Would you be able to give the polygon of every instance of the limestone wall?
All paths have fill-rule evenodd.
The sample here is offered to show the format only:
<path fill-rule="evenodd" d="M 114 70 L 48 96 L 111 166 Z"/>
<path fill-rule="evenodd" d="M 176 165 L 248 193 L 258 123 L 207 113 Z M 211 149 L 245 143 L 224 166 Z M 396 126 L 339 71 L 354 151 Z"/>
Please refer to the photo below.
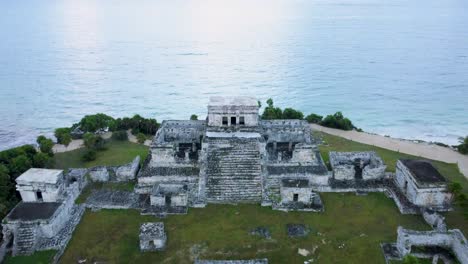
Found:
<path fill-rule="evenodd" d="M 451 249 L 457 258 L 460 263 L 464 264 L 468 264 L 468 242 L 460 230 L 456 229 L 445 232 L 437 231 L 417 231 L 405 229 L 401 227 L 398 227 L 397 247 L 402 256 L 409 254 L 412 246 L 438 246 L 446 248 Z"/>
<path fill-rule="evenodd" d="M 289 203 L 295 201 L 293 200 L 294 194 L 298 194 L 298 202 L 306 203 L 304 204 L 310 203 L 312 191 L 311 188 L 300 188 L 282 187 L 281 190 L 281 202 L 284 203 Z"/>
<path fill-rule="evenodd" d="M 452 199 L 452 195 L 443 187 L 419 188 L 415 182 L 408 169 L 398 160 L 397 165 L 395 180 L 397 185 L 406 196 L 409 201 L 416 205 L 424 207 L 445 208 L 449 207 Z"/>

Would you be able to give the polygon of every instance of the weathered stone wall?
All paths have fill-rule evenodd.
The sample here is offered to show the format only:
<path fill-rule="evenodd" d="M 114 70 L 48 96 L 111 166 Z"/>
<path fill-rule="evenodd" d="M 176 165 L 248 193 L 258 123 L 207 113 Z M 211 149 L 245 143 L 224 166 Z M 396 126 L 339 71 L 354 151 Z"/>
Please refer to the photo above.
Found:
<path fill-rule="evenodd" d="M 294 194 L 298 194 L 298 201 L 296 202 L 301 202 L 305 204 L 310 203 L 311 199 L 312 189 L 310 188 L 299 188 L 285 187 L 281 187 L 281 198 L 282 198 L 281 202 L 284 203 L 289 203 L 293 202 L 293 200 Z"/>
<path fill-rule="evenodd" d="M 433 211 L 425 210 L 424 210 L 423 214 L 422 214 L 425 221 L 432 227 L 436 230 L 439 231 L 446 231 L 447 229 L 447 227 L 445 221 L 445 217 Z"/>
<path fill-rule="evenodd" d="M 20 193 L 23 202 L 39 202 L 36 192 L 41 192 L 43 202 L 56 202 L 59 198 L 60 193 L 63 189 L 62 185 L 64 180 L 62 178 L 57 185 L 53 184 L 43 183 L 33 183 L 30 185 L 17 184 L 17 189 Z"/>
<path fill-rule="evenodd" d="M 411 172 L 405 167 L 401 161 L 398 161 L 397 164 L 395 180 L 396 184 L 407 197 L 409 201 L 416 205 L 424 207 L 442 208 L 446 208 L 450 207 L 450 203 L 452 198 L 452 194 L 443 187 L 419 188 L 411 175 Z"/>
<path fill-rule="evenodd" d="M 138 171 L 140 164 L 140 156 L 137 156 L 131 163 L 121 166 L 117 167 L 115 170 L 116 177 L 116 181 L 125 181 L 134 180 Z"/>
<path fill-rule="evenodd" d="M 437 231 L 417 231 L 405 229 L 401 227 L 398 227 L 397 247 L 402 256 L 409 254 L 412 246 L 438 246 L 451 249 L 457 258 L 460 263 L 464 264 L 468 264 L 468 242 L 460 230 L 456 229 L 445 232 Z"/>
<path fill-rule="evenodd" d="M 109 171 L 108 171 L 107 167 L 103 166 L 99 166 L 97 167 L 91 168 L 88 173 L 92 181 L 97 182 L 105 182 L 109 181 L 110 177 Z"/>
<path fill-rule="evenodd" d="M 357 177 L 356 174 L 356 168 L 354 163 L 359 160 L 361 161 L 362 175 L 361 175 L 363 180 L 372 180 L 383 179 L 385 176 L 386 165 L 385 165 L 380 157 L 374 152 L 335 152 L 331 151 L 330 154 L 330 162 L 333 172 L 333 176 L 335 180 L 353 180 Z"/>

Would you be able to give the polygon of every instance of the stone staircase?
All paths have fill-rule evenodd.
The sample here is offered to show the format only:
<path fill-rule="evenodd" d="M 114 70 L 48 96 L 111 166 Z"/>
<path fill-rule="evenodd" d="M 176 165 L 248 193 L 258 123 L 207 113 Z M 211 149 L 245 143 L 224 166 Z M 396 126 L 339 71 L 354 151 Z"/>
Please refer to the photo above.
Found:
<path fill-rule="evenodd" d="M 254 138 L 207 138 L 206 194 L 207 202 L 220 203 L 255 202 L 260 202 L 262 193 L 261 168 L 261 163 L 258 139 Z"/>
<path fill-rule="evenodd" d="M 25 223 L 21 223 L 18 228 L 16 235 L 14 238 L 13 251 L 13 256 L 20 255 L 29 255 L 33 253 L 35 249 L 36 241 L 37 243 L 36 234 L 36 224 Z"/>

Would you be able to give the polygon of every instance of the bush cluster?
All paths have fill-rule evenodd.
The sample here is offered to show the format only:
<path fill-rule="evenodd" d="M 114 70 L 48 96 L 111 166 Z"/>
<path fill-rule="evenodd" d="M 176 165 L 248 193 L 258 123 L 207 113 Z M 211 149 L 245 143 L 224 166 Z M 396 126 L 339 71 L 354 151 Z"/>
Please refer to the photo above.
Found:
<path fill-rule="evenodd" d="M 66 146 L 68 146 L 72 140 L 71 132 L 71 128 L 56 128 L 54 134 L 55 136 L 58 144 L 62 144 Z"/>
<path fill-rule="evenodd" d="M 463 154 L 468 154 L 468 136 L 464 137 L 466 138 L 461 138 L 460 141 L 461 144 L 457 146 L 458 151 Z"/>
<path fill-rule="evenodd" d="M 341 112 L 337 112 L 332 115 L 328 115 L 324 118 L 320 115 L 315 114 L 313 113 L 305 117 L 307 122 L 319 124 L 323 126 L 345 130 L 351 130 L 356 128 L 348 118 L 344 117 Z M 267 100 L 267 105 L 265 108 L 261 117 L 265 120 L 280 119 L 304 119 L 304 114 L 300 111 L 292 108 L 285 108 L 283 111 L 280 107 L 275 107 L 272 99 L 271 98 Z M 259 101 L 259 107 L 261 104 Z"/>

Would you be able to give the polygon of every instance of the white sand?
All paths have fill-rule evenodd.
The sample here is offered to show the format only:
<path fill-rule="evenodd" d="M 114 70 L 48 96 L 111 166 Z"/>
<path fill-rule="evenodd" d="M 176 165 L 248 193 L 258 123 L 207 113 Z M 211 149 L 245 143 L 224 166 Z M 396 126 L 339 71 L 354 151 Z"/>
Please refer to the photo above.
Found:
<path fill-rule="evenodd" d="M 53 147 L 53 152 L 56 153 L 60 153 L 75 150 L 84 147 L 84 143 L 82 139 L 78 139 L 76 140 L 72 140 L 68 146 L 67 146 L 60 144 L 55 144 Z"/>
<path fill-rule="evenodd" d="M 131 130 L 127 130 L 128 139 L 130 142 L 139 144 L 137 139 L 136 136 L 134 136 L 131 132 Z M 144 145 L 146 146 L 150 146 L 152 141 L 148 139 L 146 141 L 145 139 Z"/>
<path fill-rule="evenodd" d="M 324 132 L 333 135 L 342 137 L 351 140 L 362 143 L 376 146 L 387 149 L 425 158 L 451 163 L 456 163 L 464 176 L 468 179 L 468 155 L 463 155 L 451 149 L 433 144 L 415 142 L 407 140 L 398 139 L 371 134 L 363 132 L 351 131 L 346 131 L 324 127 L 315 124 L 311 124 L 312 129 Z"/>

